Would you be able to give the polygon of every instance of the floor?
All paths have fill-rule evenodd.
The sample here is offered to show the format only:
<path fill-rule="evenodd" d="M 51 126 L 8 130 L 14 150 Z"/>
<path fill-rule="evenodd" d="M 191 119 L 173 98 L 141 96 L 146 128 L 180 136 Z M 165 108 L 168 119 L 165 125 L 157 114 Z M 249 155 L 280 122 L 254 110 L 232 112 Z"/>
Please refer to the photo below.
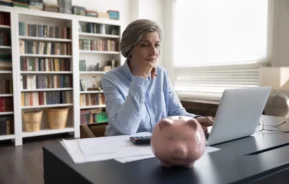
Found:
<path fill-rule="evenodd" d="M 0 184 L 43 184 L 43 166 L 42 147 L 49 144 L 62 139 L 69 139 L 73 136 L 66 134 L 61 135 L 44 137 L 40 137 L 32 139 L 24 139 L 23 146 L 19 146 L 15 147 L 13 142 L 11 141 L 0 142 Z"/>

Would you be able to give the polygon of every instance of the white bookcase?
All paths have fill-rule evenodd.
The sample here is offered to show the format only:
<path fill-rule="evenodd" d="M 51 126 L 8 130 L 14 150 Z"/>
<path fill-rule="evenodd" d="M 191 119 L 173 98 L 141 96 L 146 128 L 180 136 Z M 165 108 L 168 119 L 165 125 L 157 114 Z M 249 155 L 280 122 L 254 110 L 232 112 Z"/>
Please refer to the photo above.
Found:
<path fill-rule="evenodd" d="M 12 65 L 12 68 L 8 70 L 0 68 L 0 82 L 3 83 L 2 79 L 7 80 L 11 80 L 12 82 L 13 92 L 5 93 L 1 93 L 0 96 L 1 99 L 9 100 L 10 101 L 8 102 L 13 104 L 13 108 L 9 110 L 6 109 L 4 112 L 0 112 L 0 118 L 7 117 L 11 118 L 13 121 L 12 125 L 11 123 L 12 128 L 11 132 L 7 135 L 0 135 L 0 141 L 3 140 L 15 140 L 17 133 L 15 130 L 16 123 L 15 118 L 17 115 L 17 110 L 16 106 L 17 102 L 17 95 L 16 97 L 17 92 L 15 89 L 18 87 L 16 82 L 15 81 L 16 74 L 15 59 L 15 55 L 16 53 L 14 49 L 15 47 L 15 38 L 11 35 L 14 35 L 15 31 L 15 27 L 13 23 L 14 16 L 13 9 L 9 7 L 2 7 L 4 8 L 0 8 L 0 13 L 6 13 L 5 18 L 10 25 L 5 25 L 0 23 L 0 32 L 5 32 L 10 34 L 10 36 L 6 39 L 10 40 L 10 44 L 9 45 L 0 43 L 0 55 L 5 54 L 6 54 L 10 55 L 10 59 L 9 59 Z M 4 84 L 1 84 L 2 89 Z M 7 14 L 10 17 L 6 17 Z M 0 57 L 0 63 L 2 59 Z"/>
<path fill-rule="evenodd" d="M 89 103 L 81 106 L 80 99 L 83 95 L 95 95 L 103 94 L 102 90 L 86 90 L 90 87 L 99 87 L 101 78 L 105 73 L 103 69 L 107 62 L 113 60 L 120 64 L 124 63 L 118 48 L 120 40 L 121 30 L 120 21 L 66 14 L 41 11 L 19 8 L 13 8 L 0 6 L 0 12 L 4 11 L 11 13 L 11 26 L 0 25 L 0 29 L 6 29 L 11 30 L 11 47 L 7 46 L 0 46 L 0 50 L 11 50 L 13 69 L 12 71 L 0 71 L 0 75 L 10 75 L 13 79 L 13 94 L 5 94 L 5 97 L 13 98 L 14 102 L 14 112 L 0 112 L 0 117 L 3 115 L 9 115 L 14 116 L 14 135 L 0 136 L 0 140 L 5 140 L 10 139 L 15 140 L 15 145 L 23 145 L 23 138 L 64 133 L 73 133 L 75 138 L 80 137 L 81 111 L 92 109 L 101 109 L 105 108 L 104 102 L 95 104 Z M 69 107 L 69 112 L 66 127 L 62 129 L 49 129 L 45 110 L 60 107 Z M 34 111 L 36 110 L 44 110 L 41 125 L 41 130 L 36 132 L 26 132 L 24 128 L 23 113 L 29 111 Z M 59 99 L 55 101 L 47 103 L 43 103 L 43 94 L 50 94 L 55 92 L 64 93 L 64 97 L 69 91 L 71 96 L 71 101 L 59 103 Z M 64 34 L 60 37 L 46 37 L 42 34 L 44 28 L 36 25 L 43 25 L 48 26 L 47 30 L 54 34 L 58 32 L 49 27 L 69 27 L 70 34 Z M 97 47 L 93 46 L 93 49 L 84 49 L 80 48 L 80 40 L 96 40 L 102 40 Z M 93 24 L 102 26 L 101 32 L 94 32 L 86 29 L 87 24 Z M 46 87 L 42 86 L 43 77 L 47 82 L 49 78 L 58 84 L 57 85 Z M 63 53 L 53 53 L 47 54 L 44 50 L 49 51 L 63 46 Z M 69 76 L 71 80 L 70 85 L 61 85 L 65 79 L 60 76 Z M 44 70 L 44 67 L 55 67 L 56 63 L 62 68 L 55 70 Z M 23 23 L 37 26 L 24 29 L 27 34 L 23 34 Z M 85 71 L 80 66 L 80 60 L 85 60 L 87 68 Z M 84 83 L 85 90 L 80 91 L 80 80 Z M 99 70 L 92 69 L 88 66 L 95 66 L 98 62 Z M 61 60 L 65 60 L 64 64 L 59 64 Z M 68 60 L 70 63 L 69 71 L 67 65 Z M 113 40 L 115 45 L 110 41 L 105 40 Z M 30 30 L 35 30 L 36 27 L 36 33 Z M 92 86 L 94 82 L 97 86 Z M 69 54 L 68 50 L 72 51 Z M 19 30 L 21 28 L 21 35 Z"/>

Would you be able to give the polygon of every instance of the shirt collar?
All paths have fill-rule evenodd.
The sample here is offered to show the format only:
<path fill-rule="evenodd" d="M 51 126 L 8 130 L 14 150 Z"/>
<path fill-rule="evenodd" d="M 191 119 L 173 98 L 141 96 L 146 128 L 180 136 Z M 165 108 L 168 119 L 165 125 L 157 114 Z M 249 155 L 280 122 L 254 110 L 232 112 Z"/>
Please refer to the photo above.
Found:
<path fill-rule="evenodd" d="M 133 76 L 130 70 L 128 62 L 130 61 L 126 60 L 123 66 L 123 70 L 127 78 L 131 81 Z M 151 75 L 150 76 L 149 74 L 148 79 L 151 80 Z"/>

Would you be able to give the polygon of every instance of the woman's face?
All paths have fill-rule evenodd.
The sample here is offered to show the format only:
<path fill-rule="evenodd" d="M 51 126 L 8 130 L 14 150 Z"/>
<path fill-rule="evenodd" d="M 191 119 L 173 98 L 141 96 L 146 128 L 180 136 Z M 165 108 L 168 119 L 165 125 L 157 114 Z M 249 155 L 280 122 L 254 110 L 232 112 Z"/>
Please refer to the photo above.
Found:
<path fill-rule="evenodd" d="M 144 35 L 143 36 L 137 45 L 134 46 L 131 52 L 132 59 L 134 64 L 138 64 L 140 62 L 147 61 L 152 62 L 156 65 L 157 62 L 160 54 L 160 40 L 159 36 L 157 32 L 149 32 Z"/>

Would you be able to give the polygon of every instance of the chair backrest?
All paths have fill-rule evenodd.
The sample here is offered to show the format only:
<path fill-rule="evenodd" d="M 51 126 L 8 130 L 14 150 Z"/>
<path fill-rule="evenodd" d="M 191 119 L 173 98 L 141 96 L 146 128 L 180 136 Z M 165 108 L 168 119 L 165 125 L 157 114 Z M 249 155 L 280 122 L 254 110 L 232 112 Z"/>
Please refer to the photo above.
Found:
<path fill-rule="evenodd" d="M 99 137 L 103 137 L 105 134 L 105 129 L 108 123 L 101 123 L 97 124 L 92 124 L 84 125 L 80 125 L 80 135 L 81 133 L 80 137 L 83 138 L 88 138 Z"/>

